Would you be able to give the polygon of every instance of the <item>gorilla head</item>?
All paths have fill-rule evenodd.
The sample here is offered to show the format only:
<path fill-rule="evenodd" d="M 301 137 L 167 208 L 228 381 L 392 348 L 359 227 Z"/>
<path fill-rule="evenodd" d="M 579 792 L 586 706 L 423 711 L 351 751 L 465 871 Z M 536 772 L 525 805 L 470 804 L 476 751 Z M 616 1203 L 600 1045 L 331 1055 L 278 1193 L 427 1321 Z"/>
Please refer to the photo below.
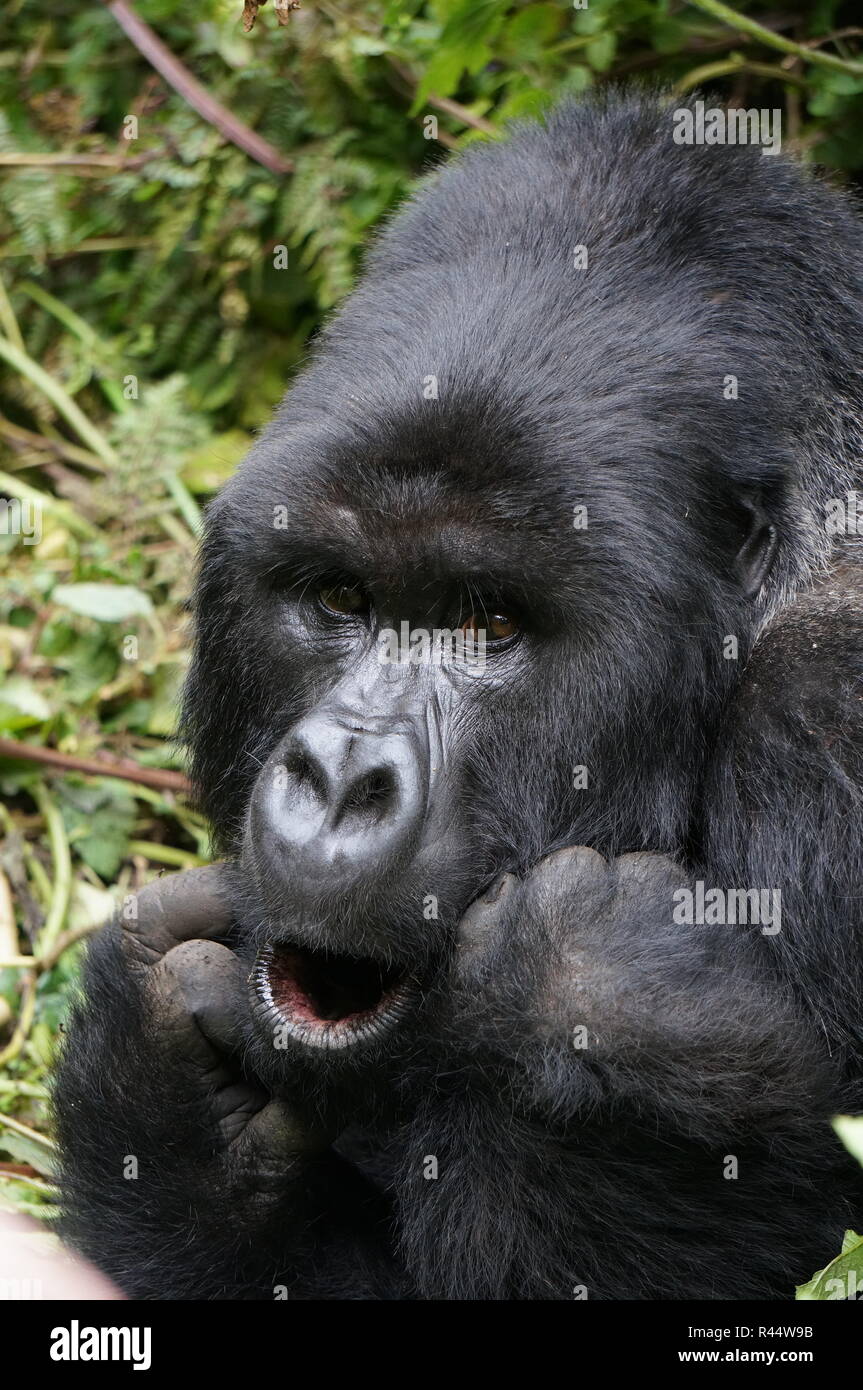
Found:
<path fill-rule="evenodd" d="M 521 871 L 562 843 L 585 843 L 609 855 L 643 847 L 687 856 L 699 838 L 699 780 L 726 699 L 761 622 L 826 556 L 822 502 L 849 487 L 861 408 L 845 345 L 852 340 L 840 250 L 850 236 L 842 203 L 796 169 L 751 149 L 676 147 L 670 110 L 637 101 L 565 109 L 506 143 L 474 150 L 432 179 L 381 236 L 359 288 L 321 336 L 313 360 L 240 470 L 210 510 L 196 605 L 197 645 L 184 716 L 197 784 L 224 851 L 236 859 L 241 935 L 258 954 L 255 978 L 264 1019 L 284 1025 L 292 1058 L 323 1069 L 390 1055 L 423 1008 L 463 910 L 505 870 Z"/>

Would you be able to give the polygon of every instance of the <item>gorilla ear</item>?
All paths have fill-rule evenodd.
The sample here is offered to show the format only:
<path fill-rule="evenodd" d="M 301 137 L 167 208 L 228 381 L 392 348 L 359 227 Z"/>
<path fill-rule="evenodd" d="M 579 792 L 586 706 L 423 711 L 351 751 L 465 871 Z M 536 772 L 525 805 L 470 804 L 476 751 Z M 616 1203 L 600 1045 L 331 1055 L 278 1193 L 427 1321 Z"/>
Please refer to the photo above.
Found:
<path fill-rule="evenodd" d="M 766 579 L 774 559 L 777 543 L 777 528 L 768 515 L 761 498 L 748 495 L 740 498 L 741 504 L 748 516 L 748 522 L 745 538 L 735 558 L 734 571 L 746 598 L 754 600 Z"/>

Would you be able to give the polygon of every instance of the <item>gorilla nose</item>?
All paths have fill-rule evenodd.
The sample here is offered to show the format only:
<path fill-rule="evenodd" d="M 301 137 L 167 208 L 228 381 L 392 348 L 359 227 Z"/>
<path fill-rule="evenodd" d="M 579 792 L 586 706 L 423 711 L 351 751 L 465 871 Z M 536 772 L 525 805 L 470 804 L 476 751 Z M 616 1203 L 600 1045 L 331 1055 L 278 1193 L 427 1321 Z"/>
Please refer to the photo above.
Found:
<path fill-rule="evenodd" d="M 267 838 L 276 838 L 275 850 L 292 856 L 293 868 L 310 877 L 343 878 L 347 881 L 391 867 L 413 850 L 424 819 L 428 773 L 411 731 L 393 727 L 393 723 L 320 714 L 309 716 L 295 728 L 272 769 L 271 785 L 263 809 Z"/>

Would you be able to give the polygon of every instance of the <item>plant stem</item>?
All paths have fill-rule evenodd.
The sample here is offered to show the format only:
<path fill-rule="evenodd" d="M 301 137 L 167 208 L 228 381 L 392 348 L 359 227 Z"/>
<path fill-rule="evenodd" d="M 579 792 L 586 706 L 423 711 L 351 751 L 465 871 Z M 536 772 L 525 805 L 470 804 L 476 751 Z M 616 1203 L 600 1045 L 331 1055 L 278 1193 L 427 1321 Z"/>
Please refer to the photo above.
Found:
<path fill-rule="evenodd" d="M 72 867 L 69 846 L 60 810 L 44 786 L 37 783 L 32 789 L 32 794 L 46 823 L 54 867 L 54 878 L 51 902 L 45 924 L 39 936 L 38 955 L 45 955 L 49 953 L 57 940 L 68 913 L 72 882 Z"/>
<path fill-rule="evenodd" d="M 799 58 L 816 66 L 857 76 L 863 76 L 863 62 L 839 57 L 796 42 L 781 35 L 750 18 L 740 14 L 719 0 L 690 0 L 694 7 L 730 26 L 754 40 Z"/>
<path fill-rule="evenodd" d="M 61 386 L 30 357 L 7 339 L 0 337 L 0 356 L 29 380 L 48 397 L 80 437 L 105 463 L 112 465 L 117 462 L 116 454 L 108 442 L 83 414 L 77 405 Z"/>

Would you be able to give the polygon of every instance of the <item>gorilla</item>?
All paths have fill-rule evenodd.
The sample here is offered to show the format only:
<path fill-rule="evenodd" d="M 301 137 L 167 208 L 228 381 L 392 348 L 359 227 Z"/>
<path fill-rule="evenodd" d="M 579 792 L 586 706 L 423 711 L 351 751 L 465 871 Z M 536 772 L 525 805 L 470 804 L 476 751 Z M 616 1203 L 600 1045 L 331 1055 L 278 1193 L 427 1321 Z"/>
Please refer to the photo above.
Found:
<path fill-rule="evenodd" d="M 155 1299 L 561 1300 L 784 1298 L 839 1252 L 843 1231 L 863 1217 L 861 1172 L 832 1135 L 831 1115 L 863 1109 L 863 580 L 855 489 L 863 486 L 863 234 L 851 204 L 812 173 L 755 145 L 677 144 L 672 100 L 626 92 L 562 108 L 437 168 L 376 240 L 359 287 L 325 329 L 277 415 L 208 512 L 195 605 L 195 649 L 182 718 L 199 799 L 213 825 L 219 863 L 149 885 L 92 944 L 55 1089 L 67 1238 L 133 1297 Z"/>

